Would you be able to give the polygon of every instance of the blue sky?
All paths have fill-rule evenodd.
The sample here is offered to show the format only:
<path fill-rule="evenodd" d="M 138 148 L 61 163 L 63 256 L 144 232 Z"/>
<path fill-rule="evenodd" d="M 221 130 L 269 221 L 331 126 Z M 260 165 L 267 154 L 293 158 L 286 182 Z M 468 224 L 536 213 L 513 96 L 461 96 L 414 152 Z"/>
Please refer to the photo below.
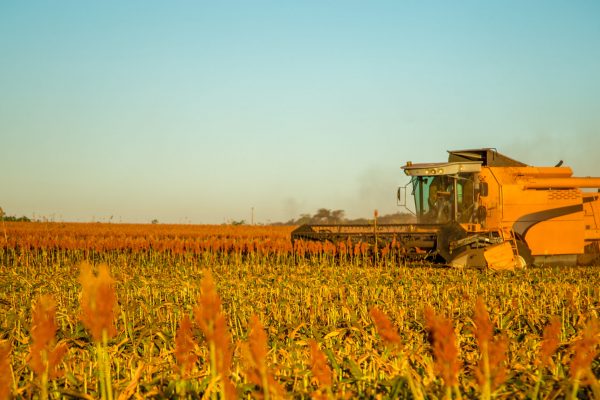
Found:
<path fill-rule="evenodd" d="M 580 175 L 600 175 L 600 1 L 432 1 L 271 1 L 207 2 L 111 1 L 97 2 L 65 1 L 0 2 L 0 206 L 10 215 L 42 216 L 67 221 L 107 220 L 144 223 L 156 218 L 162 222 L 218 223 L 249 218 L 254 206 L 256 222 L 281 221 L 321 208 L 344 209 L 349 217 L 369 216 L 376 207 L 382 213 L 396 212 L 395 189 L 406 182 L 399 167 L 407 161 L 444 161 L 447 149 L 493 147 L 528 164 L 551 165 L 561 158 Z"/>

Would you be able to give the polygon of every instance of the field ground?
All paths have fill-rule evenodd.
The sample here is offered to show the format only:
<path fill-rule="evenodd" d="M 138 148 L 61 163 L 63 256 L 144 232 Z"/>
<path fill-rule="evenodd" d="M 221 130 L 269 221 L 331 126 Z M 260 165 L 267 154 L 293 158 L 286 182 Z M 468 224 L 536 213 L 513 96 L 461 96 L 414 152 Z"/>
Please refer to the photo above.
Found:
<path fill-rule="evenodd" d="M 86 259 L 96 266 L 105 261 L 115 282 L 118 310 L 115 314 L 116 335 L 107 342 L 113 390 L 134 398 L 151 397 L 176 397 L 183 385 L 189 397 L 217 396 L 219 384 L 211 373 L 211 349 L 198 325 L 193 326 L 193 353 L 199 357 L 183 381 L 176 357 L 176 333 L 184 316 L 194 317 L 194 308 L 198 307 L 201 281 L 211 270 L 232 340 L 233 355 L 229 377 L 241 397 L 254 397 L 265 390 L 251 380 L 244 354 L 252 314 L 257 316 L 265 330 L 268 348 L 265 363 L 282 390 L 270 397 L 364 397 L 377 398 L 418 397 L 421 392 L 427 398 L 459 397 L 472 398 L 486 397 L 479 371 L 482 352 L 478 340 L 478 329 L 473 322 L 476 300 L 481 297 L 489 313 L 494 336 L 489 345 L 507 343 L 506 353 L 496 355 L 497 366 L 492 372 L 492 398 L 558 398 L 597 395 L 600 372 L 598 315 L 600 311 L 600 267 L 533 268 L 507 273 L 402 265 L 391 259 L 375 264 L 361 257 L 343 259 L 329 256 L 298 257 L 289 251 L 259 250 L 258 241 L 276 242 L 290 231 L 280 230 L 272 237 L 244 233 L 237 237 L 256 244 L 255 249 L 222 254 L 218 251 L 176 252 L 156 248 L 137 250 L 122 248 L 104 250 L 59 246 L 67 235 L 28 235 L 29 246 L 22 245 L 13 225 L 0 252 L 0 338 L 11 344 L 11 391 L 22 398 L 39 397 L 41 382 L 30 366 L 32 309 L 42 294 L 50 294 L 56 303 L 57 340 L 69 347 L 58 367 L 64 373 L 48 383 L 50 397 L 100 398 L 97 356 L 98 348 L 81 320 L 81 285 L 78 280 L 80 262 Z M 448 393 L 423 312 L 427 305 L 451 320 L 459 351 L 458 386 Z M 539 362 L 544 330 L 555 315 L 560 322 L 559 342 L 547 365 Z M 397 348 L 385 344 L 386 334 L 375 324 L 371 310 L 375 307 L 389 317 L 402 342 Z M 315 340 L 326 359 L 325 369 L 332 372 L 332 383 L 325 388 L 311 360 L 311 340 Z M 55 240 L 54 246 L 33 246 L 34 240 Z M 589 365 L 582 365 L 577 353 L 589 360 Z"/>

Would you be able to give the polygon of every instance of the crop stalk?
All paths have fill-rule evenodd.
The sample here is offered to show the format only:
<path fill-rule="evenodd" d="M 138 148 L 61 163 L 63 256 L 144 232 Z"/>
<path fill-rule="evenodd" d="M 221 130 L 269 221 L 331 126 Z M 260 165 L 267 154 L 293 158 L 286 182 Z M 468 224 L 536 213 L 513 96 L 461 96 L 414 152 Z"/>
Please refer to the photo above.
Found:
<path fill-rule="evenodd" d="M 102 329 L 103 349 L 103 353 L 105 374 L 107 396 L 108 400 L 113 400 L 113 395 L 111 378 L 110 365 L 110 359 L 108 355 L 108 333 L 106 329 Z"/>
<path fill-rule="evenodd" d="M 488 350 L 488 342 L 486 341 L 482 343 L 482 358 L 484 373 L 484 382 L 481 395 L 482 400 L 491 400 L 491 388 L 489 359 Z"/>

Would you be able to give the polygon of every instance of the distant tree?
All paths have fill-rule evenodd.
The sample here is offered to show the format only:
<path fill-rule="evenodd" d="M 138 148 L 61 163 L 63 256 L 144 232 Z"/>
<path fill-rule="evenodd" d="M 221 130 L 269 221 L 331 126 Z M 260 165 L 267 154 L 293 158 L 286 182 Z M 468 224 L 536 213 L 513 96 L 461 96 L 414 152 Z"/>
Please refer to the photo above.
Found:
<path fill-rule="evenodd" d="M 331 210 L 325 208 L 321 208 L 314 214 L 313 219 L 314 223 L 329 223 L 331 218 Z"/>
<path fill-rule="evenodd" d="M 245 225 L 246 223 L 246 221 L 244 220 L 241 220 L 237 221 L 233 221 L 232 220 L 231 225 L 237 226 L 241 225 Z"/>
<path fill-rule="evenodd" d="M 312 220 L 310 214 L 301 214 L 300 218 L 294 221 L 292 218 L 292 224 L 301 225 L 306 224 L 310 224 Z"/>
<path fill-rule="evenodd" d="M 365 218 L 361 217 L 353 219 L 349 219 L 345 217 L 345 211 L 339 209 L 334 211 L 324 208 L 319 208 L 316 213 L 311 216 L 310 214 L 301 214 L 299 218 L 290 220 L 284 223 L 280 222 L 273 223 L 273 225 L 293 225 L 316 224 L 359 224 L 368 225 L 373 223 L 372 216 Z M 416 217 L 410 213 L 398 212 L 396 213 L 383 215 L 379 215 L 378 220 L 378 224 L 399 224 L 416 223 Z"/>
<path fill-rule="evenodd" d="M 153 219 L 151 222 L 151 224 L 158 224 L 159 223 L 158 219 Z"/>
<path fill-rule="evenodd" d="M 330 220 L 331 218 L 331 223 L 341 223 L 344 221 L 344 217 L 345 211 L 343 210 L 339 210 L 339 209 L 332 212 L 331 211 L 331 215 Z"/>
<path fill-rule="evenodd" d="M 3 220 L 1 221 L 12 222 L 31 222 L 31 221 L 28 217 L 24 216 L 19 217 L 13 216 L 6 216 L 6 214 L 3 214 L 0 218 Z"/>

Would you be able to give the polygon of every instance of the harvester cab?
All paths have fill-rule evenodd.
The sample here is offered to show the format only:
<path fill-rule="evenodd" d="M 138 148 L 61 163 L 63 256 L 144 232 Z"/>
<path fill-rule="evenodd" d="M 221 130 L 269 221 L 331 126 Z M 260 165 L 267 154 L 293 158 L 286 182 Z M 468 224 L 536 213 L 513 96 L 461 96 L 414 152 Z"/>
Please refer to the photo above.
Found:
<path fill-rule="evenodd" d="M 479 173 L 481 169 L 481 162 L 465 162 L 417 164 L 408 163 L 403 168 L 405 173 L 411 178 L 410 183 L 414 200 L 417 222 L 423 224 L 446 224 L 451 222 L 474 223 L 478 221 L 477 211 L 478 207 L 477 201 L 480 190 Z"/>

